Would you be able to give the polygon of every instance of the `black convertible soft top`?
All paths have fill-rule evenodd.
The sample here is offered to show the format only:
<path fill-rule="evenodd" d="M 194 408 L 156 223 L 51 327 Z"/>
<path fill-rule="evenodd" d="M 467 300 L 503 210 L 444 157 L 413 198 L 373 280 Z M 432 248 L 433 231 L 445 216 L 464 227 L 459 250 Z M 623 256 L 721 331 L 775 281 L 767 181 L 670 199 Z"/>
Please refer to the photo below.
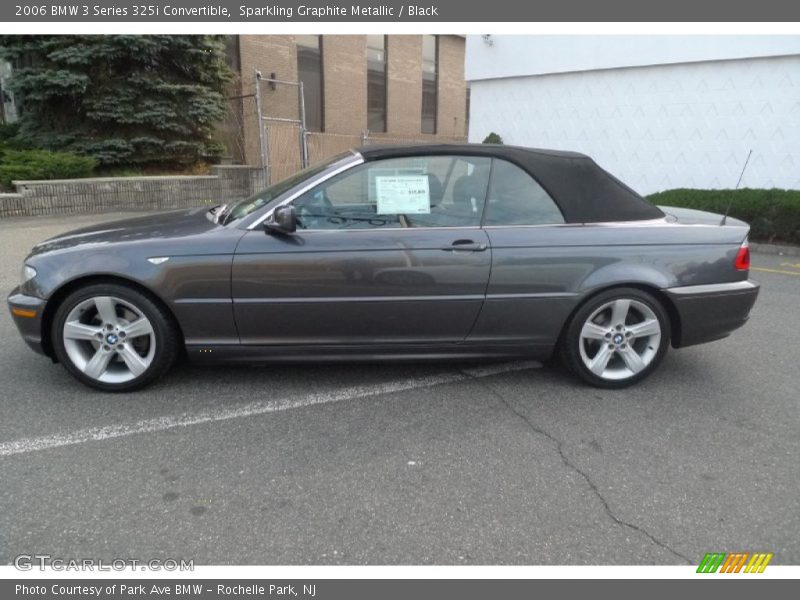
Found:
<path fill-rule="evenodd" d="M 357 150 L 366 161 L 411 156 L 452 154 L 457 155 L 493 157 L 514 163 L 536 179 L 558 204 L 567 223 L 591 223 L 617 221 L 633 221 L 660 218 L 664 216 L 663 212 L 599 166 L 589 157 L 581 153 L 490 144 L 441 144 L 437 145 L 415 145 L 365 146 Z"/>

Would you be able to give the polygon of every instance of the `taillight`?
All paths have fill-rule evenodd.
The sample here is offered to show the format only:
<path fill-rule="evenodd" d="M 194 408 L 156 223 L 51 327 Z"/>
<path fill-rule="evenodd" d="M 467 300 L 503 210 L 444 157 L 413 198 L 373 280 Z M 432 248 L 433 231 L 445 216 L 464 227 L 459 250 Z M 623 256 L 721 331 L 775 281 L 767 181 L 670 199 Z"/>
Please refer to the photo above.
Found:
<path fill-rule="evenodd" d="M 737 253 L 734 263 L 735 268 L 741 271 L 745 271 L 749 270 L 750 266 L 750 257 L 749 244 L 746 238 L 740 247 Z"/>

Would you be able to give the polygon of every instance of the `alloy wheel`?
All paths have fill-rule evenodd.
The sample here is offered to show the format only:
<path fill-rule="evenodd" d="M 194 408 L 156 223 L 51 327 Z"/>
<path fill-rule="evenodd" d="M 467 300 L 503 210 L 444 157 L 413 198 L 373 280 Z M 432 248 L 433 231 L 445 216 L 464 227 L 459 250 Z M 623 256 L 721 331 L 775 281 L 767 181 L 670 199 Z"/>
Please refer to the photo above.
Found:
<path fill-rule="evenodd" d="M 661 343 L 662 331 L 660 322 L 654 311 L 646 303 L 630 298 L 617 298 L 603 304 L 592 312 L 581 328 L 579 343 L 580 356 L 586 368 L 596 376 L 606 380 L 618 381 L 634 377 L 645 369 L 655 359 Z"/>
<path fill-rule="evenodd" d="M 68 357 L 75 367 L 88 377 L 99 382 L 116 384 L 132 381 L 146 372 L 153 362 L 156 350 L 156 338 L 153 326 L 142 310 L 125 300 L 111 296 L 96 296 L 81 301 L 72 308 L 66 318 L 62 330 L 64 348 Z"/>

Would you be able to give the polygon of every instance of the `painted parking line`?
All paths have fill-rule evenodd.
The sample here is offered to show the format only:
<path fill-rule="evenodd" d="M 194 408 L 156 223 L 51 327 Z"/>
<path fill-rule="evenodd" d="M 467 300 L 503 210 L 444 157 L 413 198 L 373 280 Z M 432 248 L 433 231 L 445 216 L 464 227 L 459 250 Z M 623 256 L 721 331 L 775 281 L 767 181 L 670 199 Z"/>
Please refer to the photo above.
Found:
<path fill-rule="evenodd" d="M 766 272 L 782 274 L 797 276 L 800 276 L 800 272 L 796 272 L 792 271 L 777 269 L 765 268 L 755 267 L 751 267 L 750 270 L 762 272 Z"/>
<path fill-rule="evenodd" d="M 0 457 L 27 453 L 50 449 L 147 433 L 159 432 L 182 427 L 224 421 L 321 404 L 331 403 L 467 381 L 473 378 L 480 378 L 515 371 L 537 368 L 541 364 L 531 361 L 498 364 L 466 369 L 460 372 L 452 372 L 424 377 L 419 377 L 367 386 L 353 386 L 331 391 L 316 393 L 297 398 L 289 398 L 255 402 L 228 408 L 205 411 L 194 414 L 185 414 L 159 417 L 126 424 L 119 424 L 83 429 L 40 437 L 26 438 L 0 443 Z"/>

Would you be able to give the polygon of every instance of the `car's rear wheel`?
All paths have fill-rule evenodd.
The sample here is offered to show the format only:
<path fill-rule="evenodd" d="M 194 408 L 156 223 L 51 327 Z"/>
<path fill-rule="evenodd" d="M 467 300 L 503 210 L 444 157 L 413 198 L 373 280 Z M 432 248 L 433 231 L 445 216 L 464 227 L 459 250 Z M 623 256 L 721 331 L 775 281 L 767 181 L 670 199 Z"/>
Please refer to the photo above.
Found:
<path fill-rule="evenodd" d="M 670 341 L 670 324 L 668 315 L 661 303 L 651 294 L 635 288 L 617 288 L 597 294 L 579 308 L 569 323 L 562 338 L 560 350 L 562 360 L 570 370 L 592 385 L 605 388 L 622 388 L 642 380 L 655 370 L 667 351 Z"/>
<path fill-rule="evenodd" d="M 78 290 L 66 297 L 56 311 L 51 332 L 54 350 L 58 359 L 72 375 L 85 384 L 104 391 L 118 392 L 135 390 L 147 385 L 166 372 L 172 365 L 179 351 L 179 335 L 170 317 L 158 303 L 134 288 L 117 284 L 94 284 Z"/>

